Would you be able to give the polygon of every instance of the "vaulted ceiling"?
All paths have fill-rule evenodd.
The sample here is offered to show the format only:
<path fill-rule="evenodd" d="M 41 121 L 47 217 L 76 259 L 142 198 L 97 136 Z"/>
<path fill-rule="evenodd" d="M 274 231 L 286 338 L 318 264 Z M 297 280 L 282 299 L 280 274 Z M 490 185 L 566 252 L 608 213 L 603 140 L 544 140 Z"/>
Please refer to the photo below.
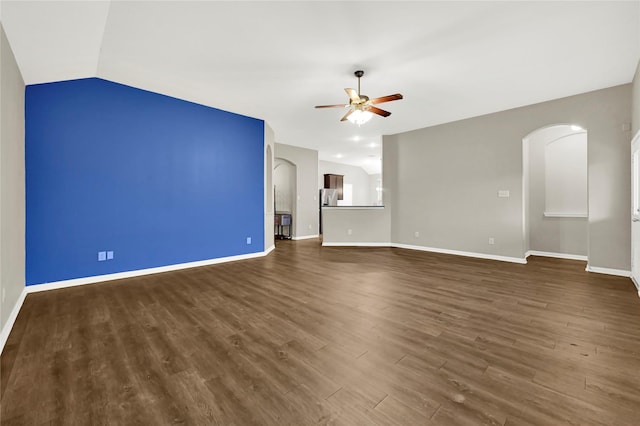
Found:
<path fill-rule="evenodd" d="M 266 120 L 275 132 L 277 142 L 319 150 L 320 159 L 362 165 L 369 173 L 379 170 L 381 135 L 396 133 L 631 82 L 640 55 L 639 2 L 484 2 L 282 1 L 143 1 L 139 2 L 117 1 L 1 1 L 0 17 L 26 83 L 30 84 L 89 77 L 98 77 Z M 362 92 L 372 97 L 401 92 L 406 99 L 383 105 L 393 114 L 387 118 L 375 117 L 362 127 L 338 120 L 345 112 L 337 109 L 315 110 L 314 105 L 347 102 L 344 87 L 356 87 L 355 69 L 363 69 Z"/>

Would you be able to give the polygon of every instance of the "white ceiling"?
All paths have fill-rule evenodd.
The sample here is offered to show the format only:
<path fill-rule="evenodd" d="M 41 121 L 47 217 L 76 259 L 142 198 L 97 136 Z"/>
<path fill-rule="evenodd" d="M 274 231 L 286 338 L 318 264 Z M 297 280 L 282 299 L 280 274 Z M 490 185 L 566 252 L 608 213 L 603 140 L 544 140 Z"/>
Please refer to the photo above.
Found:
<path fill-rule="evenodd" d="M 276 133 L 276 142 L 316 149 L 321 160 L 361 165 L 370 173 L 379 172 L 382 136 L 631 82 L 640 54 L 640 6 L 635 2 L 463 2 L 265 1 L 253 2 L 173 1 L 112 2 L 2 1 L 0 16 L 26 83 L 31 84 L 95 76 L 266 120 Z M 345 111 L 337 109 L 315 110 L 314 105 L 347 102 L 344 87 L 356 87 L 355 70 L 363 68 L 362 93 L 375 97 L 401 92 L 406 99 L 379 105 L 393 113 L 389 118 L 376 117 L 361 127 L 339 120 Z"/>

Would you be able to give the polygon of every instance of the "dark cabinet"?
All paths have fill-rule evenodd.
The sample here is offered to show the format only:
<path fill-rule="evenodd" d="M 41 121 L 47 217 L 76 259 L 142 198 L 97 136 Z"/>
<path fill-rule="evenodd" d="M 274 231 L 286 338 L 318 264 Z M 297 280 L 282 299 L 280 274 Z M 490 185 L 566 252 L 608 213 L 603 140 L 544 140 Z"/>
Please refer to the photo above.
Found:
<path fill-rule="evenodd" d="M 343 175 L 329 174 L 324 174 L 324 188 L 332 189 L 336 189 L 338 194 L 337 199 L 339 200 L 343 200 Z"/>

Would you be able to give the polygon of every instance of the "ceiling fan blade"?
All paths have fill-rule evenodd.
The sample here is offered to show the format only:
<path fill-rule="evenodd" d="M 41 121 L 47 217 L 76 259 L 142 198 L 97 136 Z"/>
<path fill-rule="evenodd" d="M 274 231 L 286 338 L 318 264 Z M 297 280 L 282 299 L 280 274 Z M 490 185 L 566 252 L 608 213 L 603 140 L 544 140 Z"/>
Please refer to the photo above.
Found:
<path fill-rule="evenodd" d="M 373 106 L 370 106 L 370 107 L 366 109 L 371 112 L 379 115 L 385 117 L 387 117 L 392 114 L 391 113 L 387 111 L 383 110 Z"/>
<path fill-rule="evenodd" d="M 334 105 L 323 105 L 315 106 L 315 108 L 342 108 L 347 107 L 350 105 L 348 104 L 338 104 Z"/>
<path fill-rule="evenodd" d="M 402 94 L 397 93 L 399 94 L 395 94 L 376 98 L 370 100 L 369 103 L 372 104 L 378 104 L 391 101 L 399 100 L 403 99 L 403 98 Z"/>
<path fill-rule="evenodd" d="M 355 89 L 347 88 L 345 88 L 345 92 L 347 93 L 349 97 L 352 102 L 360 102 L 360 97 Z"/>
<path fill-rule="evenodd" d="M 353 109 L 350 109 L 341 119 L 340 121 L 346 121 L 348 118 L 354 111 Z"/>

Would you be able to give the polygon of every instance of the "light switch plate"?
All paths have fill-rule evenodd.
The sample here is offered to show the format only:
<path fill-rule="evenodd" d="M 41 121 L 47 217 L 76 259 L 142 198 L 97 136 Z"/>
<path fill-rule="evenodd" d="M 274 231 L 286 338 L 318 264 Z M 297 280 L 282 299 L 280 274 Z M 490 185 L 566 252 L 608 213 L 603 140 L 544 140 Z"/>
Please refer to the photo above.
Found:
<path fill-rule="evenodd" d="M 501 198 L 509 198 L 510 196 L 510 191 L 508 190 L 499 190 L 498 193 L 498 197 Z"/>
<path fill-rule="evenodd" d="M 105 261 L 106 259 L 106 251 L 102 251 L 98 252 L 98 261 Z"/>
<path fill-rule="evenodd" d="M 106 254 L 106 259 L 108 260 L 112 260 L 114 257 L 114 252 L 112 251 L 107 251 Z"/>

